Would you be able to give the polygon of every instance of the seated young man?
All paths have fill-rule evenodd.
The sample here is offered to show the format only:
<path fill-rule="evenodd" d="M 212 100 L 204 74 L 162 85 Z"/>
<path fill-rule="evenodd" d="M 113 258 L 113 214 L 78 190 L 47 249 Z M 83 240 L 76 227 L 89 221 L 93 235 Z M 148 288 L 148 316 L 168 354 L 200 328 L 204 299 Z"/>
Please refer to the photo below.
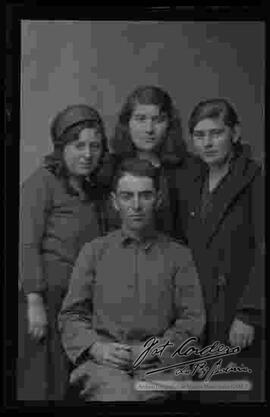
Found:
<path fill-rule="evenodd" d="M 181 380 L 180 376 L 175 376 L 174 369 L 147 376 L 145 372 L 174 364 L 171 355 L 187 338 L 201 335 L 205 319 L 200 286 L 196 270 L 189 249 L 155 230 L 154 219 L 162 197 L 158 186 L 160 182 L 159 171 L 145 160 L 132 159 L 123 162 L 115 176 L 112 196 L 115 208 L 119 211 L 122 222 L 121 229 L 87 243 L 81 251 L 74 268 L 69 288 L 59 316 L 59 327 L 62 334 L 62 342 L 67 355 L 77 368 L 71 373 L 71 383 L 82 381 L 84 388 L 82 394 L 86 401 L 143 401 L 152 400 L 159 397 L 165 398 L 170 391 L 144 391 L 136 389 L 136 381 L 166 380 Z M 152 350 L 167 342 L 166 347 L 157 354 L 141 354 L 155 341 L 157 342 Z"/>

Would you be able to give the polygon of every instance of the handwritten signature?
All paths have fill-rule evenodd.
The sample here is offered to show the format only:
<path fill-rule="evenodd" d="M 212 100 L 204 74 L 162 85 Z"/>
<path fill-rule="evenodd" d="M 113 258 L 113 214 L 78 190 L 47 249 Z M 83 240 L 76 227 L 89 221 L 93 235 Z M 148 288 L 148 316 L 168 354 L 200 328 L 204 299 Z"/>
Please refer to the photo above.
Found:
<path fill-rule="evenodd" d="M 197 337 L 190 337 L 183 342 L 169 357 L 173 358 L 177 357 L 182 358 L 187 358 L 197 356 L 199 357 L 194 359 L 194 358 L 164 367 L 149 370 L 146 375 L 157 373 L 173 369 L 177 369 L 175 373 L 177 375 L 186 375 L 193 376 L 197 373 L 199 378 L 204 378 L 205 383 L 209 381 L 213 375 L 235 372 L 246 372 L 250 373 L 253 371 L 243 365 L 238 366 L 234 363 L 230 363 L 227 367 L 222 368 L 222 358 L 238 354 L 241 350 L 240 346 L 232 347 L 227 346 L 218 341 L 216 341 L 210 345 L 201 348 L 190 344 L 193 342 L 198 344 L 199 340 Z M 168 348 L 174 346 L 174 344 L 168 340 L 164 343 L 161 344 L 158 338 L 154 336 L 147 340 L 144 344 L 145 349 L 140 354 L 133 363 L 133 368 L 135 369 L 142 364 L 149 355 L 159 357 L 161 357 Z M 212 365 L 211 369 L 207 364 L 209 361 L 214 359 L 219 359 Z"/>

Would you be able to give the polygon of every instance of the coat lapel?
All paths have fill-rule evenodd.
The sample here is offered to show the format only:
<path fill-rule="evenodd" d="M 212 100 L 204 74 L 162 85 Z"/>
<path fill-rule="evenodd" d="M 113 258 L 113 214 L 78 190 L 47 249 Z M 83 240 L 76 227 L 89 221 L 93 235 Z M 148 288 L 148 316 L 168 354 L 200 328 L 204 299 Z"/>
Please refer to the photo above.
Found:
<path fill-rule="evenodd" d="M 214 199 L 214 209 L 207 217 L 204 227 L 204 234 L 203 238 L 206 246 L 209 246 L 213 237 L 218 229 L 220 223 L 231 205 L 237 197 L 242 191 L 252 180 L 256 174 L 258 167 L 255 163 L 249 164 L 248 170 L 246 170 L 246 160 L 240 157 L 233 167 L 231 173 L 230 173 L 220 189 L 218 189 L 213 197 Z"/>

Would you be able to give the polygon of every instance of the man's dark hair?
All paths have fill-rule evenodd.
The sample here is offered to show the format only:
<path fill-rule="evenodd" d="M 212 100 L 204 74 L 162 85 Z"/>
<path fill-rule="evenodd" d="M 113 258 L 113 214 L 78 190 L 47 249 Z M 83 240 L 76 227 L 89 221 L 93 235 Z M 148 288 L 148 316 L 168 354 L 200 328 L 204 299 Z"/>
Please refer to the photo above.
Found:
<path fill-rule="evenodd" d="M 148 161 L 143 159 L 135 158 L 130 158 L 122 161 L 119 165 L 114 176 L 112 185 L 115 192 L 119 181 L 124 175 L 129 174 L 138 177 L 147 177 L 152 178 L 155 189 L 159 191 L 161 178 L 160 168 L 155 167 Z"/>

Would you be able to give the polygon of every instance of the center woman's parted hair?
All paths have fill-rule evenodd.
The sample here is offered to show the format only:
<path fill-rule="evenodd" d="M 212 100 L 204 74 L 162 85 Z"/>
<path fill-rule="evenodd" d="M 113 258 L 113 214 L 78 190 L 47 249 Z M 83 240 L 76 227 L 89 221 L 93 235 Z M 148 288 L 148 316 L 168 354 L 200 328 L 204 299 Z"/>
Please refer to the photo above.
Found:
<path fill-rule="evenodd" d="M 152 179 L 154 186 L 157 192 L 160 188 L 161 176 L 161 172 L 160 168 L 154 167 L 149 161 L 137 158 L 130 158 L 122 161 L 119 165 L 114 176 L 113 181 L 113 190 L 116 191 L 118 184 L 120 179 L 127 174 L 137 177 L 147 177 Z"/>
<path fill-rule="evenodd" d="M 120 158 L 126 158 L 135 157 L 136 153 L 136 150 L 130 135 L 129 125 L 129 121 L 137 104 L 150 105 L 157 105 L 161 113 L 165 113 L 168 118 L 168 127 L 165 139 L 159 150 L 159 156 L 162 163 L 175 163 L 182 159 L 186 153 L 186 146 L 183 139 L 181 122 L 180 117 L 175 107 L 169 94 L 161 88 L 156 86 L 138 86 L 127 98 L 120 112 L 114 134 L 110 142 L 111 148 L 113 153 Z"/>

